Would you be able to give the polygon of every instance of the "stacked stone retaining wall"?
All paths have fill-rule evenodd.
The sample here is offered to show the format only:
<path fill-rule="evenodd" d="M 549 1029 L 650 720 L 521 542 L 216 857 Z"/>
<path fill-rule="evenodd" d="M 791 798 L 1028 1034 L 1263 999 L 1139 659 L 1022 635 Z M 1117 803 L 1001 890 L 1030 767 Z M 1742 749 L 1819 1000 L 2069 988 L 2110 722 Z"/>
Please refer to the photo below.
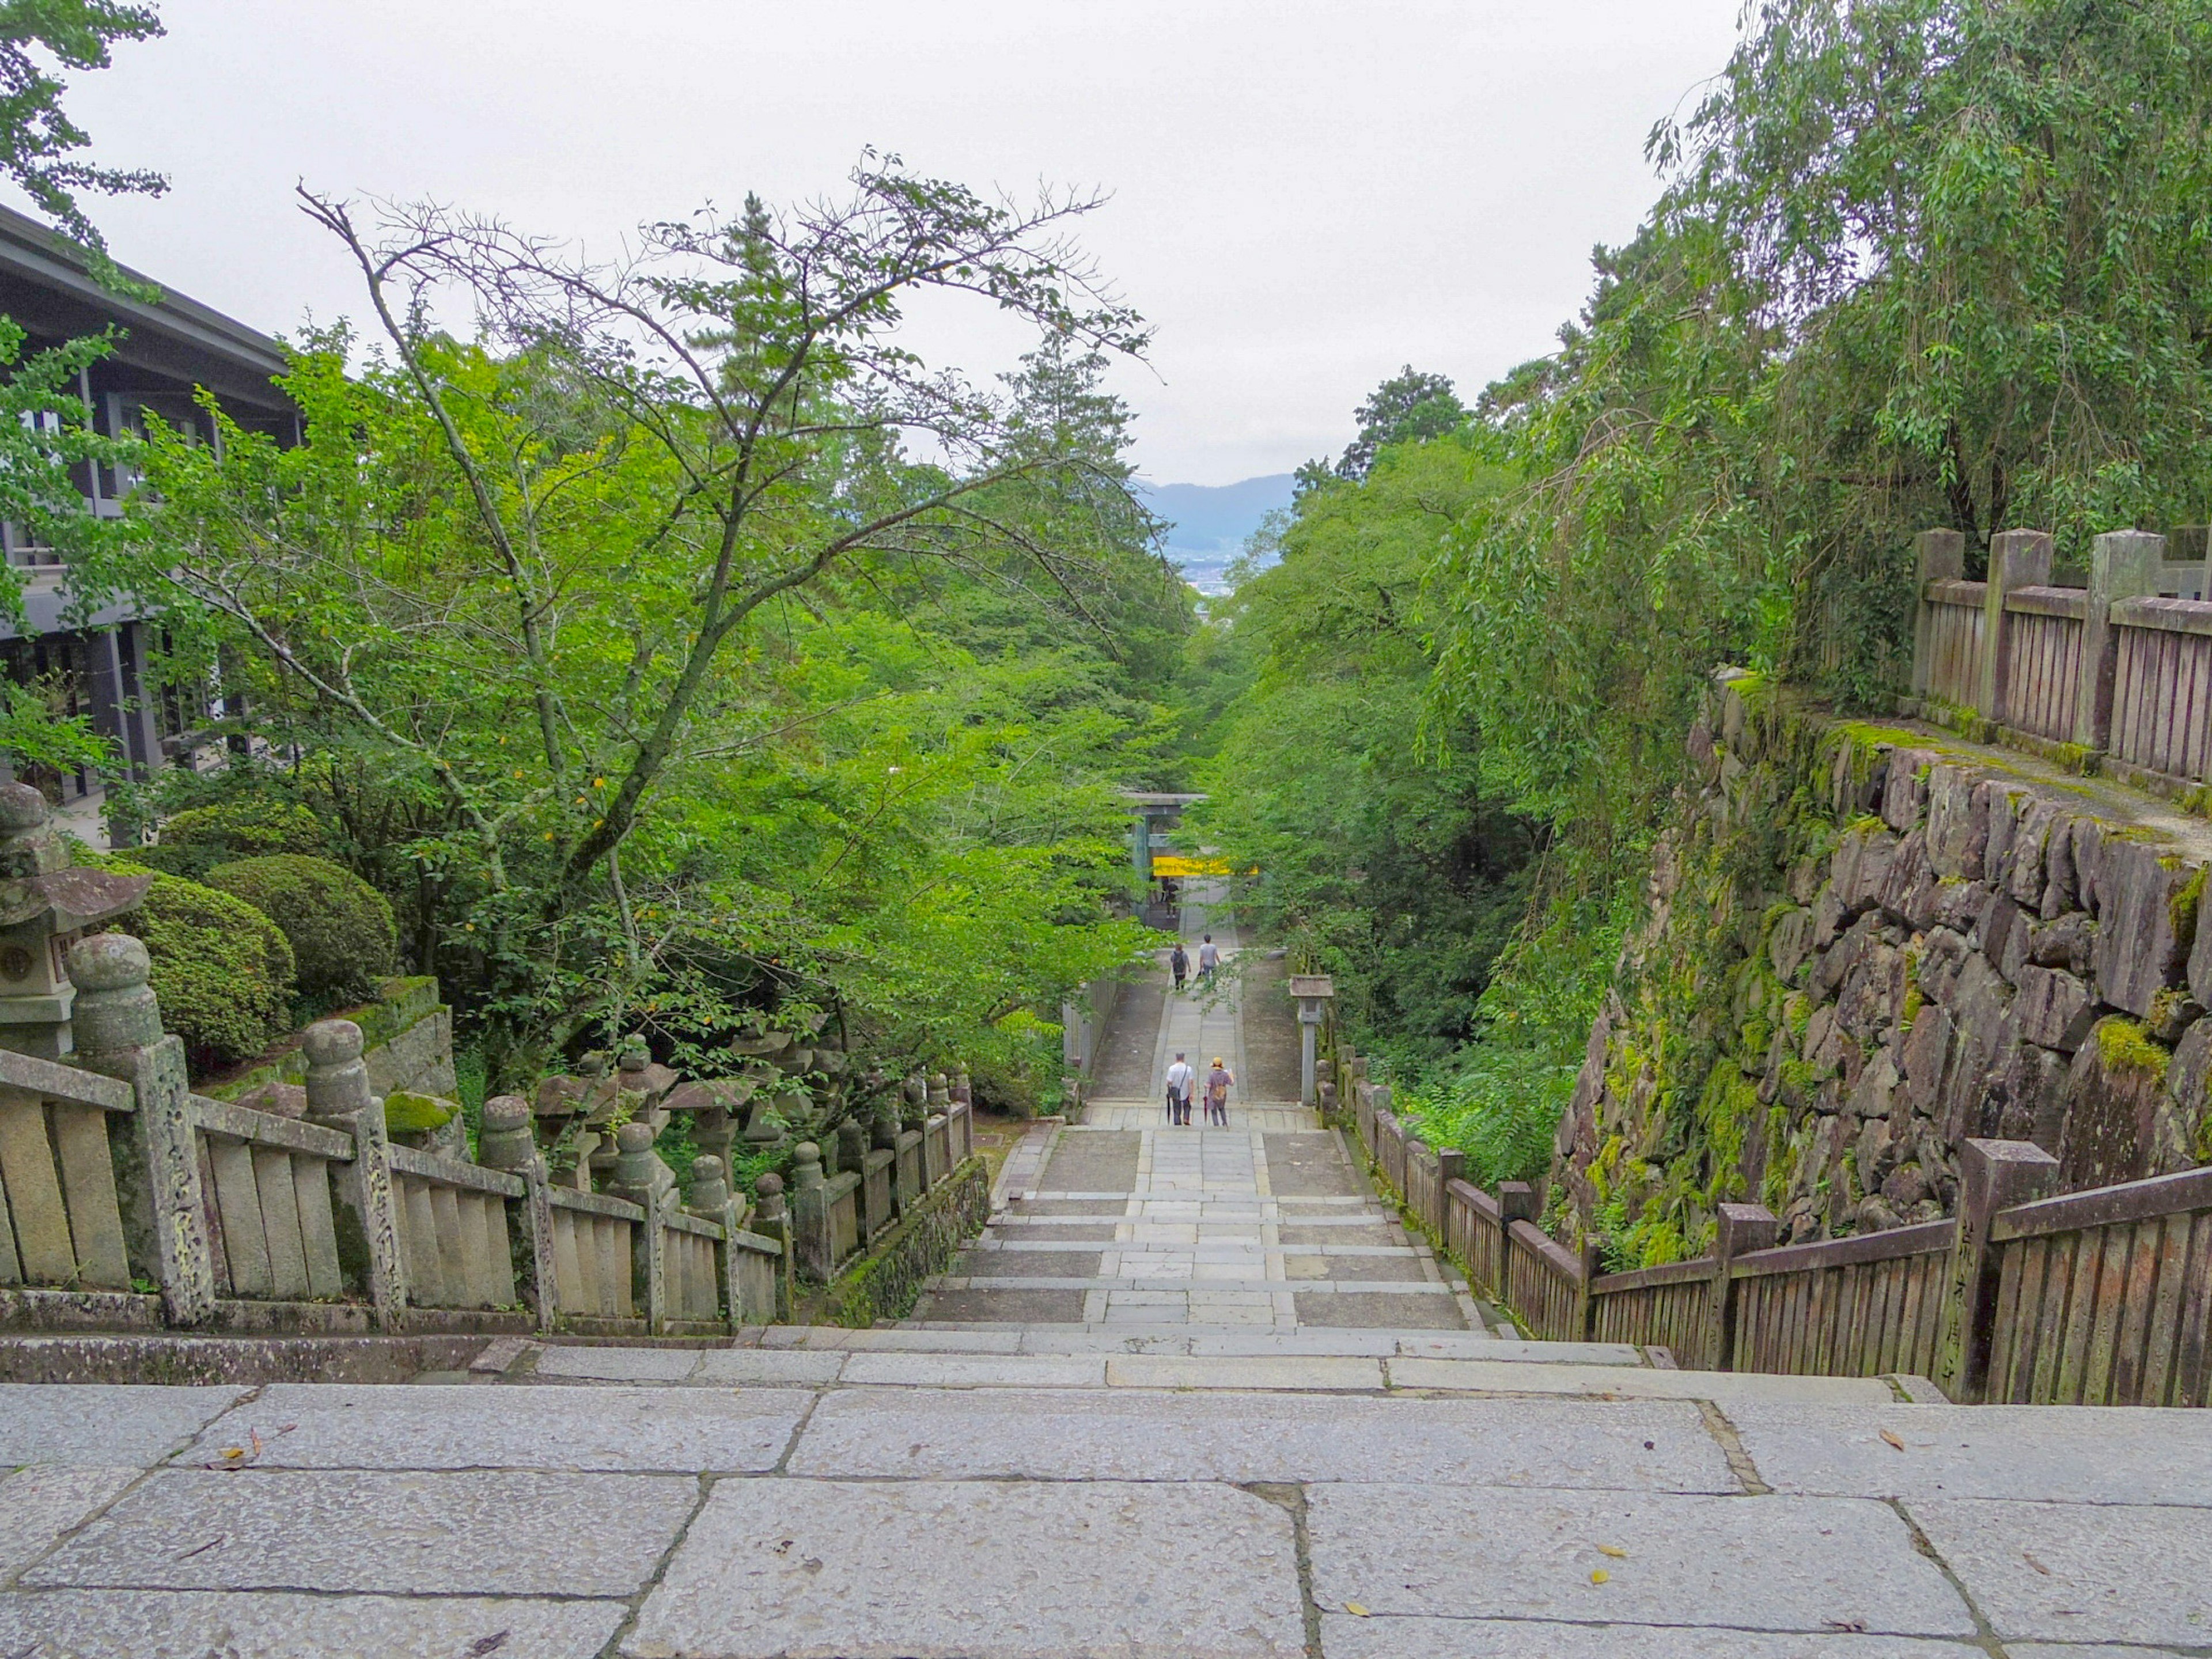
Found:
<path fill-rule="evenodd" d="M 2062 1190 L 2104 1186 L 2211 1162 L 2212 930 L 2197 928 L 2212 827 L 2152 799 L 1912 727 L 1881 728 L 1835 720 L 1746 674 L 1723 677 L 1690 741 L 1694 769 L 1674 825 L 1656 848 L 1647 920 L 1628 944 L 1559 1135 L 1547 1212 L 1551 1231 L 1568 1243 L 1598 1242 L 1610 1269 L 1655 1265 L 1705 1250 L 1720 1202 L 1759 1200 L 1780 1217 L 1785 1243 L 1880 1231 L 1954 1213 L 1962 1142 L 1972 1136 L 2033 1141 L 2060 1159 Z"/>

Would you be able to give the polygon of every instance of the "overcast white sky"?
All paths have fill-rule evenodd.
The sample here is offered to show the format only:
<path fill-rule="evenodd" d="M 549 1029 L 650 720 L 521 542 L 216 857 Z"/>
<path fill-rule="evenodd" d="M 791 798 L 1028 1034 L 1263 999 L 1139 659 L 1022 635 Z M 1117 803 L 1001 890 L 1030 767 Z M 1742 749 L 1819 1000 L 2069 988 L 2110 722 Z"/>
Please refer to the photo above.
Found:
<path fill-rule="evenodd" d="M 161 167 L 174 186 L 161 201 L 89 204 L 119 259 L 272 332 L 360 310 L 346 267 L 289 199 L 295 179 L 330 191 L 441 198 L 607 249 L 630 226 L 758 191 L 773 201 L 830 189 L 868 143 L 975 186 L 1097 185 L 1113 193 L 1083 238 L 1158 332 L 1151 368 L 1120 372 L 1115 384 L 1138 411 L 1139 465 L 1152 479 L 1217 483 L 1279 471 L 1344 445 L 1357 401 L 1404 362 L 1453 375 L 1465 393 L 1543 349 L 1587 293 L 1590 246 L 1629 236 L 1656 191 L 1641 152 L 1644 133 L 1725 61 L 1738 0 L 163 0 L 167 39 L 123 48 L 116 69 L 83 79 L 70 99 L 103 162 Z M 930 348 L 981 375 L 1004 367 L 1020 343 L 990 325 L 931 318 Z"/>

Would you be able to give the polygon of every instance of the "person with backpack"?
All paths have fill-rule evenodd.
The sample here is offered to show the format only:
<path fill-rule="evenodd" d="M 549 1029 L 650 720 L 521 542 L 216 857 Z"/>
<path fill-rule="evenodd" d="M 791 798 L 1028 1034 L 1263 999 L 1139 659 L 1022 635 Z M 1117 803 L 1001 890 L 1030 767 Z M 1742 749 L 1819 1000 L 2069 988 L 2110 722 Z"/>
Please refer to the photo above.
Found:
<path fill-rule="evenodd" d="M 1206 1080 L 1206 1091 L 1207 1122 L 1227 1127 L 1226 1103 L 1229 1090 L 1234 1081 L 1222 1058 L 1216 1056 Z"/>
<path fill-rule="evenodd" d="M 1188 1126 L 1190 1121 L 1191 1097 L 1196 1075 L 1182 1052 L 1177 1052 L 1166 1074 L 1167 1106 L 1171 1126 Z"/>
<path fill-rule="evenodd" d="M 1189 968 L 1189 959 L 1182 943 L 1178 941 L 1174 946 L 1170 957 L 1170 965 L 1173 977 L 1175 992 L 1179 995 L 1182 994 Z"/>

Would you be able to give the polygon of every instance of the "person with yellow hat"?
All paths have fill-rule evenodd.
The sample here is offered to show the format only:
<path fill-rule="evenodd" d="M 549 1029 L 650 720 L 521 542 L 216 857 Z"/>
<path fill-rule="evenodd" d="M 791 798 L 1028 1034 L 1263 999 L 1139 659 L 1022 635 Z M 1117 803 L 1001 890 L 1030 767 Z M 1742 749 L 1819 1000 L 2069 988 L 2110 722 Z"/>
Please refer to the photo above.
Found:
<path fill-rule="evenodd" d="M 1234 1080 L 1223 1059 L 1218 1056 L 1213 1059 L 1206 1087 L 1206 1121 L 1227 1127 L 1226 1103 L 1229 1090 Z"/>

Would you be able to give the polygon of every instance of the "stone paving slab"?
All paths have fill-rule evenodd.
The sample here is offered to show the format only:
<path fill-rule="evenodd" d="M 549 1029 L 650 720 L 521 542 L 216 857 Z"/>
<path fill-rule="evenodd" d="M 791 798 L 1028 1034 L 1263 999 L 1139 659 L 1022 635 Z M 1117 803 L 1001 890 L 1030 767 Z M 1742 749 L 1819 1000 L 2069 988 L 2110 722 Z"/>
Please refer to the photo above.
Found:
<path fill-rule="evenodd" d="M 55 1591 L 0 1595 L 0 1651 L 13 1659 L 451 1659 L 495 1653 L 516 1659 L 592 1659 L 611 1638 L 629 1611 L 622 1601 L 459 1598 L 330 1597 L 278 1593 L 225 1595 L 132 1590 Z"/>
<path fill-rule="evenodd" d="M 427 1472 L 158 1471 L 21 1579 L 25 1587 L 352 1591 L 392 1594 L 630 1595 L 641 1588 L 698 1502 L 698 1481 L 689 1477 L 495 1471 Z M 488 1389 L 516 1408 L 538 1393 L 515 1394 Z"/>
<path fill-rule="evenodd" d="M 941 1389 L 1100 1387 L 1104 1383 L 1106 1359 L 1102 1357 L 1059 1356 L 912 1354 L 864 1352 L 853 1354 L 846 1360 L 841 1376 L 845 1383 Z"/>
<path fill-rule="evenodd" d="M 684 1380 L 696 1370 L 702 1354 L 696 1350 L 609 1346 L 547 1344 L 540 1350 L 533 1370 L 536 1376 L 608 1381 L 664 1382 Z"/>
<path fill-rule="evenodd" d="M 1322 1619 L 1322 1648 L 1326 1659 L 1982 1659 L 1984 1650 L 1957 1642 L 1878 1635 L 1778 1633 L 1614 1624 L 1582 1625 L 1553 1622 L 1327 1614 Z"/>
<path fill-rule="evenodd" d="M 40 1463 L 74 1463 L 110 1467 L 130 1463 L 149 1465 L 189 1443 L 202 1428 L 248 1391 L 234 1386 L 82 1385 L 0 1384 L 0 1468 Z"/>
<path fill-rule="evenodd" d="M 1340 1283 L 1328 1286 L 1299 1282 L 1293 1304 L 1300 1327 L 1343 1328 L 1467 1329 L 1467 1319 L 1447 1286 L 1441 1285 L 1401 1285 L 1386 1288 Z"/>
<path fill-rule="evenodd" d="M 841 1352 L 806 1350 L 757 1351 L 731 1350 L 706 1352 L 687 1381 L 703 1385 L 787 1385 L 817 1386 L 836 1381 L 846 1360 Z"/>
<path fill-rule="evenodd" d="M 1887 1505 L 1862 1499 L 1758 1498 L 1347 1484 L 1310 1488 L 1308 1521 L 1315 1600 L 1326 1611 L 1340 1613 L 1348 1601 L 1380 1613 L 1523 1619 L 1820 1632 L 1844 1628 L 1891 1635 L 1973 1636 L 1971 1612 L 1934 1563 L 1918 1553 L 1905 1522 Z"/>
<path fill-rule="evenodd" d="M 1487 1359 L 1401 1358 L 1385 1362 L 1393 1388 L 1492 1391 L 1523 1389 L 1655 1398 L 1708 1399 L 1718 1401 L 1772 1400 L 1815 1401 L 1824 1404 L 1881 1404 L 1895 1399 L 1888 1385 L 1879 1379 L 1773 1376 L 1754 1373 L 1693 1371 L 1594 1365 L 1554 1365 L 1540 1363 L 1498 1363 Z"/>
<path fill-rule="evenodd" d="M 109 1504 L 144 1472 L 137 1468 L 101 1468 L 91 1466 L 43 1465 L 21 1469 L 0 1481 L 0 1580 L 4 1580 L 32 1563 L 62 1536 Z"/>
<path fill-rule="evenodd" d="M 1056 1659 L 1098 1655 L 1218 1656 L 1220 1659 L 1305 1659 L 1292 1522 L 1287 1510 L 1231 1486 L 1107 1483 L 1038 1485 L 922 1481 L 884 1485 L 787 1480 L 720 1484 L 643 1607 L 621 1650 L 631 1659 L 833 1655 L 847 1659 Z"/>
<path fill-rule="evenodd" d="M 1730 1418 L 1764 1480 L 1778 1491 L 1895 1498 L 1970 1498 L 2063 1500 L 2074 1503 L 2167 1504 L 2212 1508 L 2212 1412 L 2185 1409 L 1888 1405 L 1850 1411 L 1790 1403 L 1750 1402 L 1730 1407 Z"/>
<path fill-rule="evenodd" d="M 1723 1493 L 1741 1489 L 1694 1405 L 1671 1401 L 1627 1406 L 1583 1401 L 1328 1399 L 1231 1394 L 1150 1396 L 1124 1392 L 883 1393 L 852 1389 L 826 1396 L 810 1419 L 788 1467 L 792 1474 L 877 1478 L 1204 1480 L 1244 1482 L 1364 1481 L 1572 1486 Z"/>
<path fill-rule="evenodd" d="M 1905 1507 L 1978 1604 L 2000 1638 L 2085 1643 L 2136 1643 L 2212 1649 L 2212 1523 L 2200 1508 L 2069 1504 L 1964 1499 L 1912 1499 Z"/>
<path fill-rule="evenodd" d="M 1109 1358 L 1105 1376 L 1109 1386 L 1166 1389 L 1194 1389 L 1378 1390 L 1383 1386 L 1382 1363 L 1370 1358 L 1343 1357 L 1210 1358 L 1160 1355 L 1130 1355 Z"/>
<path fill-rule="evenodd" d="M 483 1386 L 276 1384 L 214 1424 L 179 1461 L 219 1464 L 224 1448 L 246 1449 L 246 1465 L 257 1468 L 412 1469 L 503 1468 L 597 1471 L 762 1471 L 775 1467 L 813 1397 L 805 1392 L 764 1388 L 738 1390 L 534 1386 L 526 1396 Z"/>

